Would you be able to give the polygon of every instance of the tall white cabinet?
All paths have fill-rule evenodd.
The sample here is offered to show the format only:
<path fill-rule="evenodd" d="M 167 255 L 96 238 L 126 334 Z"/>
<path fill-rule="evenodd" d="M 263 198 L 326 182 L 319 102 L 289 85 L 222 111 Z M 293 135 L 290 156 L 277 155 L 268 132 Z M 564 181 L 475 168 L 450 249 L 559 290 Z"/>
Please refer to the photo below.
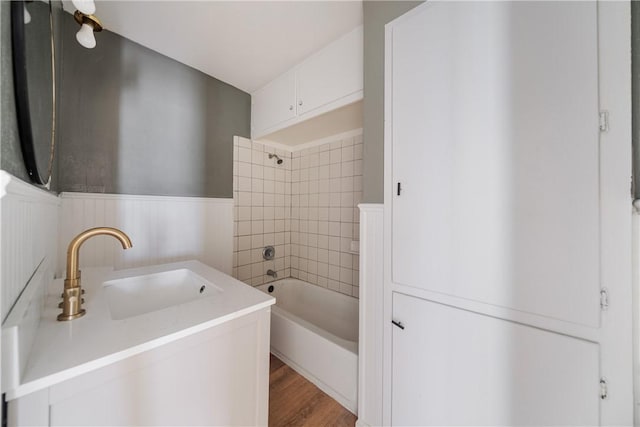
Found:
<path fill-rule="evenodd" d="M 385 251 L 383 422 L 394 425 L 567 425 L 628 424 L 632 419 L 631 348 L 631 246 L 629 58 L 629 3 L 556 2 L 427 2 L 386 26 Z"/>

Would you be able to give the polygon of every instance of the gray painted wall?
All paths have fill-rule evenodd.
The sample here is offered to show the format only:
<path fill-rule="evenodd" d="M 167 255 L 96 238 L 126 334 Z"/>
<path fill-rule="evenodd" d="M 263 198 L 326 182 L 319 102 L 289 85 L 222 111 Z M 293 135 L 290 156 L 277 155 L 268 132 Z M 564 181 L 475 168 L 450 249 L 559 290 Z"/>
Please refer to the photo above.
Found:
<path fill-rule="evenodd" d="M 250 95 L 238 89 L 108 31 L 96 34 L 97 46 L 91 50 L 83 48 L 74 40 L 78 27 L 69 14 L 63 27 L 65 49 L 63 63 L 59 140 L 59 186 L 61 191 L 96 192 L 127 194 L 217 197 L 232 198 L 233 135 L 250 137 Z"/>
<path fill-rule="evenodd" d="M 76 25 L 69 14 L 64 24 L 64 51 L 58 153 L 60 190 L 116 193 L 232 197 L 232 137 L 236 135 L 250 137 L 250 95 L 108 31 L 97 34 L 98 44 L 94 50 L 83 49 L 74 41 Z M 420 3 L 412 1 L 364 1 L 364 14 L 364 202 L 383 202 L 384 44 L 384 25 Z M 19 177 L 26 179 L 18 142 L 12 89 L 12 81 L 10 61 L 9 6 L 7 2 L 0 2 L 2 63 L 0 87 L 2 108 L 0 167 Z"/>
<path fill-rule="evenodd" d="M 0 1 L 0 119 L 0 168 L 25 181 L 31 182 L 26 171 L 20 149 L 20 143 L 17 125 L 17 121 L 13 88 L 13 80 L 11 34 L 10 2 Z"/>
<path fill-rule="evenodd" d="M 380 1 L 370 0 L 363 2 L 364 36 L 364 112 L 363 137 L 364 141 L 363 152 L 363 201 L 367 203 L 382 203 L 384 199 L 384 76 L 384 58 L 385 30 L 384 25 L 423 2 L 417 1 Z"/>

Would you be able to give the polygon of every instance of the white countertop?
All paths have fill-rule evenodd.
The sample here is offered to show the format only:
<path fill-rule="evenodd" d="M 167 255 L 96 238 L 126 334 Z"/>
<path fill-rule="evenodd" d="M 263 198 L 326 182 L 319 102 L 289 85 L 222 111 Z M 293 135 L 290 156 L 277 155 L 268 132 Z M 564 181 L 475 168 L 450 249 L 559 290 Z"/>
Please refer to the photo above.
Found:
<path fill-rule="evenodd" d="M 168 343 L 275 304 L 275 299 L 217 270 L 196 261 L 186 261 L 177 263 L 117 271 L 106 268 L 86 268 L 82 270 L 82 287 L 86 290 L 84 307 L 87 312 L 85 316 L 71 321 L 58 322 L 55 317 L 62 311 L 57 308 L 63 288 L 63 279 L 53 281 L 46 299 L 46 306 L 24 371 L 18 386 L 7 391 L 7 400 L 11 400 Z M 223 292 L 206 298 L 121 320 L 112 320 L 102 282 L 109 280 L 170 270 L 187 268 L 219 287 Z"/>

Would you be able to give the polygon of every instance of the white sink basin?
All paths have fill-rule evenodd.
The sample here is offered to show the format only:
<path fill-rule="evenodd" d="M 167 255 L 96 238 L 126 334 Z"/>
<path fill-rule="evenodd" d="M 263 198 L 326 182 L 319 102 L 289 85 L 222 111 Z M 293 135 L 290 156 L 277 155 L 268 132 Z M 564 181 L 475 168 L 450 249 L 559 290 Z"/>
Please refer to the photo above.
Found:
<path fill-rule="evenodd" d="M 219 288 L 187 268 L 173 270 L 107 281 L 103 283 L 107 297 L 110 312 L 112 320 L 120 320 L 159 310 L 173 306 L 187 303 L 198 299 L 211 297 L 223 291 Z"/>

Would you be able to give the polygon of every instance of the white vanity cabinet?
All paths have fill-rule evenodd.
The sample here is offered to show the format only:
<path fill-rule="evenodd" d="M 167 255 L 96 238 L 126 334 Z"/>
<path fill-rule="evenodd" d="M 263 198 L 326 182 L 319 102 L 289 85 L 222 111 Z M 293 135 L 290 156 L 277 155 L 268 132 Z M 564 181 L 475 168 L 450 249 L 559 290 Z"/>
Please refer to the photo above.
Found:
<path fill-rule="evenodd" d="M 66 426 L 110 425 L 115 426 L 146 425 L 226 425 L 231 426 L 268 425 L 269 347 L 270 309 L 267 308 L 99 369 L 62 382 L 9 402 L 8 413 L 9 426 L 41 425 Z"/>
<path fill-rule="evenodd" d="M 273 132 L 352 103 L 362 99 L 363 95 L 363 28 L 360 26 L 312 55 L 296 66 L 252 94 L 252 112 L 251 116 L 252 138 L 258 138 Z"/>
<path fill-rule="evenodd" d="M 28 286 L 3 327 L 3 391 L 8 404 L 8 426 L 43 425 L 57 426 L 90 425 L 217 425 L 240 426 L 268 424 L 270 325 L 270 306 L 276 301 L 271 297 L 197 261 L 181 262 L 114 271 L 108 268 L 84 268 L 82 274 L 86 313 L 83 317 L 67 322 L 57 321 L 59 295 L 63 285 L 61 278 L 47 284 L 42 281 Z"/>
<path fill-rule="evenodd" d="M 386 26 L 385 144 L 384 355 L 383 425 L 630 425 L 633 413 L 631 348 L 631 200 L 629 196 L 630 146 L 628 3 L 488 2 L 426 2 Z M 605 111 L 618 125 L 608 127 Z"/>

